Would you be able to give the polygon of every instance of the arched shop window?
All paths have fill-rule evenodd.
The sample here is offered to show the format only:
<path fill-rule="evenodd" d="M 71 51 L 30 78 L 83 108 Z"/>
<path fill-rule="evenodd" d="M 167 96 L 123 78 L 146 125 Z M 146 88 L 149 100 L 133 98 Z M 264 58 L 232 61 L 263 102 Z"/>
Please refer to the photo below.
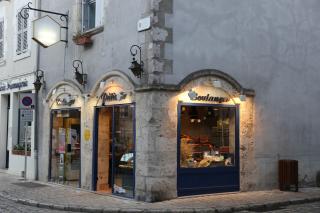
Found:
<path fill-rule="evenodd" d="M 181 127 L 180 160 L 180 168 L 199 168 L 222 167 L 229 167 L 235 165 L 235 117 L 236 111 L 234 107 L 191 105 L 181 105 Z"/>

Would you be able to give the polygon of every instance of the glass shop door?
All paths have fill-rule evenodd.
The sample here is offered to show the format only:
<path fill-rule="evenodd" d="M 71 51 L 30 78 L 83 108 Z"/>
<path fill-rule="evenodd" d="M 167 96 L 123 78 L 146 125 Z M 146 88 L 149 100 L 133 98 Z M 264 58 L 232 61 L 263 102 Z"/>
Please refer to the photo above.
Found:
<path fill-rule="evenodd" d="M 81 187 L 80 175 L 81 173 L 81 114 L 80 110 L 76 109 L 64 109 L 62 110 L 53 110 L 51 113 L 51 145 L 50 149 L 51 155 L 50 160 L 49 181 L 75 187 Z"/>
<path fill-rule="evenodd" d="M 95 187 L 96 191 L 112 193 L 121 196 L 130 198 L 134 197 L 134 164 L 135 160 L 134 135 L 134 104 L 127 104 L 125 105 L 119 105 L 97 108 L 96 113 L 97 136 L 95 146 L 96 160 L 93 175 L 95 175 L 94 179 L 96 179 Z"/>

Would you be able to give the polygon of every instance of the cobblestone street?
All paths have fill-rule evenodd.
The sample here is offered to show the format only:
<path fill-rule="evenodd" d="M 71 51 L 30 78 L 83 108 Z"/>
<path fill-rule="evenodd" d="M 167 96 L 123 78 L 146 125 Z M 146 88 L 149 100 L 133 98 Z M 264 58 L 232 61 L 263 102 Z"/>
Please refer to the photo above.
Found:
<path fill-rule="evenodd" d="M 231 193 L 217 194 L 198 196 L 183 197 L 166 201 L 153 203 L 147 203 L 129 199 L 125 199 L 113 196 L 108 196 L 95 193 L 91 191 L 84 190 L 53 184 L 33 181 L 25 182 L 18 177 L 0 172 L 0 212 L 55 212 L 71 210 L 77 212 L 151 212 L 218 212 L 243 211 L 249 209 L 256 211 L 263 210 L 269 210 L 275 208 L 273 212 L 320 212 L 320 188 L 301 188 L 299 192 L 285 192 L 277 190 L 249 192 Z M 276 209 L 280 206 L 284 206 L 282 209 Z M 43 208 L 35 208 L 40 205 Z"/>
<path fill-rule="evenodd" d="M 241 213 L 252 213 L 265 212 L 282 213 L 319 213 L 320 211 L 320 202 L 316 202 L 312 203 L 309 203 L 297 205 L 292 205 L 284 207 L 281 207 L 273 210 L 267 211 L 241 211 Z"/>
<path fill-rule="evenodd" d="M 61 211 L 45 209 L 41 208 L 33 207 L 17 203 L 0 197 L 0 212 L 3 213 L 66 213 L 65 211 Z"/>
<path fill-rule="evenodd" d="M 0 197 L 0 212 L 3 213 L 56 213 L 67 213 L 66 211 L 62 211 L 45 209 L 41 208 L 33 207 L 22 204 L 17 203 Z M 320 212 L 320 202 L 315 202 L 313 203 L 309 203 L 297 205 L 292 205 L 285 207 L 283 207 L 268 211 L 241 211 L 241 213 L 254 213 L 263 212 L 284 213 L 316 213 Z"/>

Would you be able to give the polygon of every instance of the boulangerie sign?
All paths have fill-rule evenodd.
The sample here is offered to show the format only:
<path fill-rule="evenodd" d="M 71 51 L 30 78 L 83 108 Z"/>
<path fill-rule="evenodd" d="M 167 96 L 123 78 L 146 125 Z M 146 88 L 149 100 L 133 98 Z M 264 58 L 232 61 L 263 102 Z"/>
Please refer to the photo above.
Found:
<path fill-rule="evenodd" d="M 226 102 L 230 101 L 230 98 L 227 97 L 213 96 L 209 94 L 205 95 L 198 95 L 198 93 L 195 93 L 197 92 L 190 90 L 192 91 L 189 91 L 188 95 L 190 99 L 190 100 L 195 101 L 203 101 L 216 102 L 223 103 L 221 102 Z"/>

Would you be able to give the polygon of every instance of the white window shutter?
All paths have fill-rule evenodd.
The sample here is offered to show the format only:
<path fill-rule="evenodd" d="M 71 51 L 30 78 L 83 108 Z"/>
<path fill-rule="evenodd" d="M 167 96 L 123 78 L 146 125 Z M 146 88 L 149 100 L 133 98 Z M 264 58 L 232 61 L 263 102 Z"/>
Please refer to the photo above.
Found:
<path fill-rule="evenodd" d="M 25 51 L 28 49 L 28 31 L 24 31 L 23 34 L 22 42 L 23 46 L 22 44 L 22 50 Z"/>
<path fill-rule="evenodd" d="M 22 50 L 25 52 L 28 48 L 28 19 L 23 19 L 22 17 L 23 21 L 23 30 L 22 45 L 23 43 L 22 47 Z M 27 10 L 24 10 L 24 16 L 26 17 L 28 12 Z"/>
<path fill-rule="evenodd" d="M 16 54 L 19 55 L 27 51 L 28 49 L 28 19 L 26 19 L 22 18 L 20 14 L 19 15 L 20 10 L 17 15 L 17 31 L 16 50 Z M 25 16 L 26 17 L 28 12 L 27 10 L 23 10 L 23 16 Z"/>
<path fill-rule="evenodd" d="M 22 32 L 21 34 L 22 30 L 22 18 L 18 12 L 17 17 L 17 39 L 16 50 L 16 54 L 18 54 L 18 56 L 21 52 L 21 42 Z"/>
<path fill-rule="evenodd" d="M 0 20 L 0 58 L 1 60 L 4 56 L 4 20 Z"/>

